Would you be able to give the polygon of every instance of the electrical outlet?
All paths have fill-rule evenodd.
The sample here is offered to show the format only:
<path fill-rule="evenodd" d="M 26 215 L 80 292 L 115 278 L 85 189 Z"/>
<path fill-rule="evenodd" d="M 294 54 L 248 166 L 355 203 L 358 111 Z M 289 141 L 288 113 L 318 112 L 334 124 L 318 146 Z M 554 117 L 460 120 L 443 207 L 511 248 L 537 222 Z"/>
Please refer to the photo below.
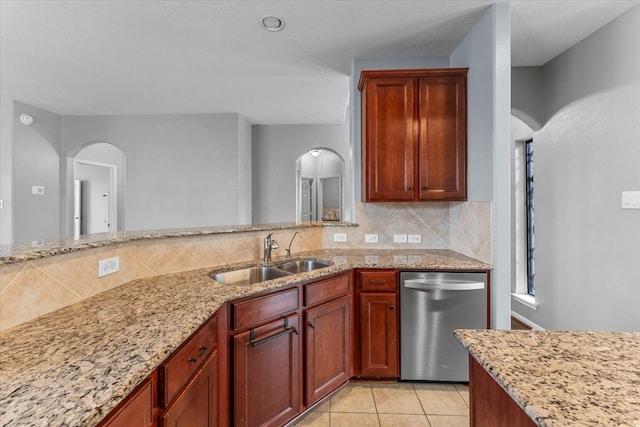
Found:
<path fill-rule="evenodd" d="M 407 243 L 407 234 L 394 234 L 394 243 Z"/>
<path fill-rule="evenodd" d="M 347 259 L 346 256 L 335 256 L 333 259 L 334 264 L 338 264 L 337 265 L 341 264 L 345 264 L 347 263 Z"/>
<path fill-rule="evenodd" d="M 377 243 L 378 241 L 378 234 L 365 234 L 365 243 Z"/>
<path fill-rule="evenodd" d="M 421 235 L 419 234 L 409 234 L 408 237 L 408 243 L 421 243 Z"/>
<path fill-rule="evenodd" d="M 111 258 L 98 261 L 98 276 L 99 278 L 107 275 L 115 273 L 119 271 L 119 256 Z"/>
<path fill-rule="evenodd" d="M 413 255 L 408 256 L 408 263 L 415 264 L 421 263 L 422 261 L 422 257 L 419 255 Z"/>
<path fill-rule="evenodd" d="M 334 242 L 346 242 L 347 240 L 347 234 L 345 233 L 334 233 Z"/>
<path fill-rule="evenodd" d="M 394 257 L 394 263 L 397 264 L 407 264 L 408 258 L 407 256 L 397 255 L 395 256 Z"/>
<path fill-rule="evenodd" d="M 379 261 L 379 257 L 376 255 L 368 255 L 366 256 L 365 257 L 365 263 L 368 265 L 373 265 L 378 264 Z"/>

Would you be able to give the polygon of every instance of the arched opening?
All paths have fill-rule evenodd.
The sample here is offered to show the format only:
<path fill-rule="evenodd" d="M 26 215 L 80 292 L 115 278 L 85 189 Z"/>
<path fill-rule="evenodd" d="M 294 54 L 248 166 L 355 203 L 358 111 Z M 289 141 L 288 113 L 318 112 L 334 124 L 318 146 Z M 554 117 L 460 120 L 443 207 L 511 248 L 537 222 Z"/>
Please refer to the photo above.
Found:
<path fill-rule="evenodd" d="M 341 156 L 329 149 L 319 147 L 308 151 L 296 161 L 296 218 L 297 222 L 320 221 L 341 221 L 343 217 L 344 191 L 343 192 L 344 162 Z"/>
<path fill-rule="evenodd" d="M 73 196 L 73 204 L 72 215 L 74 236 L 78 239 L 79 235 L 112 232 L 125 229 L 124 213 L 125 209 L 125 157 L 123 152 L 112 144 L 104 142 L 90 143 L 83 148 L 73 157 L 71 170 L 73 190 L 68 193 Z"/>

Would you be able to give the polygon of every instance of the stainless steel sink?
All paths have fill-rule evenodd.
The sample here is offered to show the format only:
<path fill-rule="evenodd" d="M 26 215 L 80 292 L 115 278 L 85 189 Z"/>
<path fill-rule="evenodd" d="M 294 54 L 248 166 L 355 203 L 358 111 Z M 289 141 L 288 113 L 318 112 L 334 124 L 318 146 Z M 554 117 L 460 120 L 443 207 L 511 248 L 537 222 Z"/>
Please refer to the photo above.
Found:
<path fill-rule="evenodd" d="M 334 262 L 311 258 L 298 260 L 281 262 L 277 264 L 268 266 L 257 266 L 213 274 L 210 276 L 216 281 L 225 285 L 249 285 L 274 279 L 324 268 L 331 266 Z"/>
<path fill-rule="evenodd" d="M 291 275 L 289 272 L 271 267 L 260 266 L 219 273 L 212 275 L 212 278 L 219 283 L 227 285 L 248 285 L 270 280 Z"/>
<path fill-rule="evenodd" d="M 278 269 L 286 271 L 293 274 L 301 273 L 315 270 L 328 267 L 334 264 L 330 261 L 321 260 L 317 259 L 303 259 L 305 260 L 300 260 L 285 262 L 281 264 L 275 265 Z"/>

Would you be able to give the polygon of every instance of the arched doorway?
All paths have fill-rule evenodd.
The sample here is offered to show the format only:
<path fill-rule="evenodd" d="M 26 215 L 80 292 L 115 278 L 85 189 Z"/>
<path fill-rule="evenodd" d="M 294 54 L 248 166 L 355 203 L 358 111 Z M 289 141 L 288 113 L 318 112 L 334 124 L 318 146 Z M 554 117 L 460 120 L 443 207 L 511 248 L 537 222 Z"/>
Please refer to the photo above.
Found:
<path fill-rule="evenodd" d="M 343 217 L 343 190 L 344 160 L 332 150 L 324 148 L 314 148 L 306 153 L 297 160 L 296 165 L 296 218 L 297 222 L 312 221 L 341 221 Z"/>
<path fill-rule="evenodd" d="M 121 150 L 111 144 L 103 142 L 88 144 L 73 157 L 73 193 L 74 199 L 73 222 L 74 237 L 84 234 L 91 234 L 115 231 L 124 229 L 124 181 L 125 157 Z"/>

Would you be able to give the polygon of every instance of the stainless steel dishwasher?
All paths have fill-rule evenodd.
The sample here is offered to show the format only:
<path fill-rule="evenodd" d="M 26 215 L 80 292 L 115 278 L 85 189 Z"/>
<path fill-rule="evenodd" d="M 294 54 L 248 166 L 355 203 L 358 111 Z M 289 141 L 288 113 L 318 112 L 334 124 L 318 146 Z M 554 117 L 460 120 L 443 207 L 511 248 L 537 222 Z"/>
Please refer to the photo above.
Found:
<path fill-rule="evenodd" d="M 408 380 L 464 382 L 468 380 L 468 353 L 453 335 L 453 331 L 458 328 L 483 329 L 487 327 L 487 274 L 481 273 L 408 272 L 400 272 L 400 303 L 401 335 L 400 340 L 401 354 L 400 379 Z"/>

